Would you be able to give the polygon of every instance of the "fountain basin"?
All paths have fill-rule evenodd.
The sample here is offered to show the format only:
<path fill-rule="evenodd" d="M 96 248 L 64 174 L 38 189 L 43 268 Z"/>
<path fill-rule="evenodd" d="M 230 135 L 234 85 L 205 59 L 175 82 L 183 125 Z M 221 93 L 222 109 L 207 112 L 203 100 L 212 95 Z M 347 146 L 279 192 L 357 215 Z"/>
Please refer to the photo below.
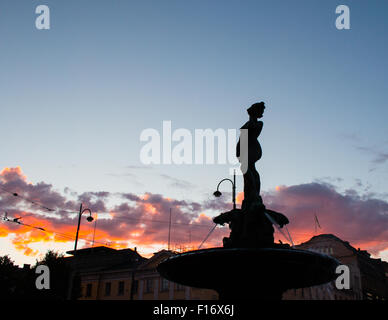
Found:
<path fill-rule="evenodd" d="M 186 286 L 211 289 L 216 290 L 219 294 L 220 299 L 281 299 L 282 293 L 288 289 L 308 287 L 323 284 L 334 280 L 337 276 L 335 270 L 340 263 L 335 259 L 327 255 L 309 251 L 289 248 L 216 248 L 191 251 L 167 258 L 158 265 L 157 270 L 166 279 Z"/>

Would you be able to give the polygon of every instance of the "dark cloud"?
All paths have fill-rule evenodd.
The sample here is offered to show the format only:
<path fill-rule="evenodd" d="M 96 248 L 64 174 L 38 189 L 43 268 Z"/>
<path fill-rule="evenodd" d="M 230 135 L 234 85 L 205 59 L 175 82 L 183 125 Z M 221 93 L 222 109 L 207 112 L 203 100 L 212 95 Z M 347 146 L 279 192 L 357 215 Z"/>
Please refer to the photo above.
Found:
<path fill-rule="evenodd" d="M 78 212 L 80 201 L 98 215 L 96 239 L 99 243 L 109 241 L 114 245 L 125 247 L 129 245 L 139 247 L 153 244 L 166 245 L 169 230 L 170 208 L 172 225 L 171 231 L 172 243 L 187 245 L 192 244 L 199 245 L 213 226 L 211 216 L 231 209 L 230 193 L 225 192 L 221 198 L 210 199 L 200 202 L 172 199 L 159 194 L 147 193 L 140 195 L 132 193 L 86 192 L 79 194 L 71 193 L 62 195 L 49 184 L 42 182 L 36 184 L 28 183 L 19 168 L 3 170 L 0 174 L 0 187 L 10 190 L 56 210 L 55 215 L 23 199 L 4 192 L 0 192 L 0 209 L 8 211 L 11 216 L 24 216 L 22 222 L 60 232 L 72 236 L 76 227 L 77 215 L 68 212 Z M 298 185 L 277 187 L 276 191 L 262 192 L 265 205 L 269 208 L 284 213 L 290 219 L 289 230 L 296 243 L 308 240 L 314 233 L 314 215 L 317 215 L 322 228 L 320 233 L 331 233 L 375 254 L 382 250 L 388 249 L 388 201 L 376 198 L 371 194 L 360 194 L 354 189 L 349 189 L 342 193 L 338 192 L 332 183 L 314 182 Z M 0 236 L 5 236 L 9 233 L 18 233 L 16 246 L 27 251 L 29 242 L 48 241 L 48 236 L 37 230 L 31 235 L 31 229 L 15 224 L 8 223 L 0 225 Z M 221 246 L 222 238 L 229 234 L 228 227 L 217 228 L 206 243 L 207 246 Z M 91 238 L 91 227 L 87 228 L 81 228 L 80 238 Z M 241 202 L 240 195 L 237 202 Z"/>
<path fill-rule="evenodd" d="M 277 191 L 267 193 L 263 196 L 268 207 L 284 212 L 289 218 L 291 222 L 289 228 L 295 233 L 295 237 L 303 240 L 307 240 L 303 234 L 308 236 L 312 235 L 314 228 L 314 215 L 318 215 L 322 228 L 321 232 L 334 234 L 345 240 L 362 245 L 366 245 L 373 253 L 377 253 L 377 247 L 381 247 L 388 248 L 388 203 L 384 200 L 372 198 L 367 198 L 359 194 L 356 190 L 350 189 L 346 190 L 343 194 L 337 192 L 334 188 L 329 185 L 314 183 L 279 188 Z M 368 245 L 368 243 L 377 243 L 380 245 Z"/>
<path fill-rule="evenodd" d="M 27 183 L 20 169 L 10 169 L 1 173 L 0 178 L 0 186 L 24 197 L 15 197 L 8 193 L 0 193 L 0 206 L 7 209 L 11 217 L 23 216 L 23 223 L 59 232 L 70 236 L 74 235 L 77 221 L 77 214 L 80 203 L 92 210 L 93 215 L 98 214 L 98 221 L 96 233 L 96 239 L 99 243 L 108 241 L 113 245 L 124 242 L 129 242 L 138 246 L 152 244 L 165 244 L 167 240 L 170 214 L 170 208 L 172 215 L 172 242 L 186 244 L 189 240 L 188 233 L 193 244 L 199 244 L 204 238 L 213 224 L 212 220 L 201 212 L 202 205 L 198 202 L 166 198 L 160 194 L 146 193 L 142 195 L 127 193 L 112 194 L 104 191 L 98 192 L 85 192 L 81 194 L 77 194 L 68 190 L 62 195 L 54 190 L 53 186 L 42 182 L 35 184 Z M 31 229 L 15 224 L 8 223 L 4 226 L 2 235 L 17 231 L 30 234 Z M 24 200 L 28 198 L 56 210 L 54 214 Z M 80 238 L 90 238 L 90 229 L 85 226 L 81 230 Z M 18 247 L 28 251 L 28 241 L 24 241 L 21 247 L 19 235 Z M 226 228 L 215 231 L 222 240 Z M 114 205 L 108 205 L 112 197 L 115 197 Z M 42 238 L 37 237 L 31 238 L 31 242 L 38 241 Z M 71 195 L 72 199 L 66 197 Z"/>

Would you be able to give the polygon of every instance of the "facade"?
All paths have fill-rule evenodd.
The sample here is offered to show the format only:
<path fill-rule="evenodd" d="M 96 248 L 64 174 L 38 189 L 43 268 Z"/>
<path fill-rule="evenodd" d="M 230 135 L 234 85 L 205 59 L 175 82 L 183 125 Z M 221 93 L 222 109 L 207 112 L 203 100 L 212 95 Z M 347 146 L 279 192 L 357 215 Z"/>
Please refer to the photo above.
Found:
<path fill-rule="evenodd" d="M 176 254 L 176 252 L 164 250 L 158 252 L 148 259 L 140 256 L 136 250 L 127 249 L 119 250 L 103 247 L 77 250 L 76 256 L 68 258 L 76 272 L 73 277 L 78 277 L 81 289 L 78 299 L 83 300 L 218 300 L 218 293 L 212 290 L 186 287 L 162 278 L 155 268 L 164 259 Z M 331 234 L 324 234 L 313 237 L 308 241 L 294 247 L 301 249 L 314 251 L 332 256 L 348 267 L 349 271 L 350 288 L 341 290 L 336 287 L 335 281 L 319 286 L 289 290 L 283 294 L 283 300 L 388 300 L 388 263 L 380 260 L 371 258 L 368 252 L 353 247 L 348 243 Z"/>
<path fill-rule="evenodd" d="M 287 290 L 283 296 L 284 300 L 376 300 L 388 300 L 388 274 L 385 269 L 388 264 L 380 259 L 373 259 L 367 251 L 356 249 L 347 242 L 342 240 L 335 236 L 330 234 L 324 234 L 315 236 L 308 241 L 294 247 L 298 249 L 309 250 L 329 255 L 337 259 L 342 264 L 348 266 L 350 273 L 350 289 L 337 289 L 335 281 L 323 285 L 305 288 Z"/>
<path fill-rule="evenodd" d="M 156 269 L 157 265 L 166 258 L 175 254 L 175 253 L 166 250 L 162 250 L 138 267 L 138 268 L 135 272 L 135 277 L 136 285 L 138 289 L 134 298 L 137 300 L 218 300 L 218 295 L 215 291 L 206 289 L 194 288 L 180 285 L 162 278 Z"/>
<path fill-rule="evenodd" d="M 147 259 L 139 255 L 136 250 L 128 249 L 117 250 L 110 248 L 101 246 L 97 247 L 77 250 L 76 252 L 72 251 L 66 252 L 74 256 L 66 258 L 73 270 L 70 282 L 75 283 L 77 278 L 80 283 L 80 291 L 77 296 L 67 297 L 70 299 L 83 299 L 88 300 L 108 299 L 114 296 L 117 299 L 124 299 L 129 290 L 130 280 L 132 275 L 131 271 Z M 69 289 L 72 293 L 73 288 Z"/>
<path fill-rule="evenodd" d="M 87 251 L 80 255 L 78 249 L 77 254 L 77 258 L 83 261 L 78 261 L 78 273 L 81 284 L 81 294 L 78 300 L 214 300 L 218 299 L 218 294 L 214 291 L 210 290 L 187 287 L 169 281 L 161 277 L 157 271 L 156 268 L 160 261 L 176 253 L 165 250 L 156 253 L 149 259 L 138 256 L 137 252 L 129 249 L 120 250 L 116 250 L 104 247 L 98 247 L 94 254 L 90 253 L 90 249 L 82 249 Z M 96 251 L 100 251 L 99 257 L 94 256 Z M 121 257 L 112 258 L 117 254 Z M 101 260 L 102 256 L 106 259 Z"/>

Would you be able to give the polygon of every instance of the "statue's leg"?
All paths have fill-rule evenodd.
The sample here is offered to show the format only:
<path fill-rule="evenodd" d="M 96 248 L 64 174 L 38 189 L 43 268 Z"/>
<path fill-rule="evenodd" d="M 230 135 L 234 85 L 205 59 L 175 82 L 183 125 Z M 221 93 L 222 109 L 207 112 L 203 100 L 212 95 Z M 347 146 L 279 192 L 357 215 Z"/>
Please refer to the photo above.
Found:
<path fill-rule="evenodd" d="M 249 202 L 251 189 L 250 180 L 250 174 L 248 170 L 244 175 L 243 177 L 244 181 L 244 203 Z"/>
<path fill-rule="evenodd" d="M 254 173 L 255 171 L 256 179 L 255 177 L 256 188 L 255 188 L 258 194 L 259 195 L 260 195 L 261 187 L 261 183 L 260 176 L 255 167 Z"/>
<path fill-rule="evenodd" d="M 259 194 L 260 196 L 261 185 L 260 176 L 256 169 L 255 165 L 254 163 L 250 165 L 249 170 L 252 176 L 252 190 L 255 197 L 257 197 Z"/>
<path fill-rule="evenodd" d="M 255 165 L 254 163 L 249 165 L 247 170 L 243 177 L 244 177 L 244 198 L 243 207 L 244 209 L 246 205 L 251 204 L 259 200 L 260 200 L 260 187 L 261 189 L 260 177 L 257 171 L 256 170 Z"/>
<path fill-rule="evenodd" d="M 244 176 L 244 199 L 251 200 L 255 193 L 256 188 L 255 179 L 255 175 L 249 167 L 245 175 Z"/>

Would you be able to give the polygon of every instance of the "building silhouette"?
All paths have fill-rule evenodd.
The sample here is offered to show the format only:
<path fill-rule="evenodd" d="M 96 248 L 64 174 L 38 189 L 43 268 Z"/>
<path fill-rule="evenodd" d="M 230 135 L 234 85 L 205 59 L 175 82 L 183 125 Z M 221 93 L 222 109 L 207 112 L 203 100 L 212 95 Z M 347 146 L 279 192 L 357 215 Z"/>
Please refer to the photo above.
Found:
<path fill-rule="evenodd" d="M 218 299 L 217 293 L 211 290 L 187 287 L 169 281 L 161 277 L 156 268 L 159 263 L 164 259 L 176 254 L 176 252 L 165 250 L 161 250 L 148 259 L 141 257 L 136 250 L 126 249 L 120 250 L 104 247 L 96 247 L 77 250 L 76 255 L 70 258 L 72 264 L 75 269 L 75 273 L 79 279 L 81 288 L 80 295 L 76 298 L 80 300 L 213 300 Z M 74 251 L 69 251 L 68 254 L 74 254 Z"/>
<path fill-rule="evenodd" d="M 194 288 L 180 285 L 162 278 L 155 268 L 163 260 L 178 253 L 168 250 L 161 250 L 148 259 L 139 255 L 136 249 L 125 249 L 117 250 L 102 246 L 67 252 L 73 256 L 65 258 L 71 265 L 73 270 L 72 278 L 68 281 L 79 281 L 81 290 L 77 297 L 73 295 L 72 299 L 89 300 L 217 300 L 219 295 L 213 290 Z M 335 258 L 348 267 L 349 271 L 350 288 L 341 290 L 336 287 L 335 281 L 319 286 L 287 290 L 283 295 L 283 300 L 388 300 L 388 263 L 379 259 L 373 259 L 367 251 L 354 248 L 349 243 L 331 234 L 322 234 L 313 237 L 308 241 L 295 246 L 296 249 L 310 250 L 329 255 Z"/>
<path fill-rule="evenodd" d="M 332 256 L 348 267 L 350 272 L 350 288 L 341 290 L 336 287 L 335 281 L 319 286 L 289 290 L 284 293 L 283 300 L 388 300 L 388 263 L 379 259 L 371 258 L 370 254 L 364 250 L 356 249 L 347 242 L 331 234 L 322 234 L 313 237 L 308 241 L 295 246 L 296 249 L 311 250 Z"/>

